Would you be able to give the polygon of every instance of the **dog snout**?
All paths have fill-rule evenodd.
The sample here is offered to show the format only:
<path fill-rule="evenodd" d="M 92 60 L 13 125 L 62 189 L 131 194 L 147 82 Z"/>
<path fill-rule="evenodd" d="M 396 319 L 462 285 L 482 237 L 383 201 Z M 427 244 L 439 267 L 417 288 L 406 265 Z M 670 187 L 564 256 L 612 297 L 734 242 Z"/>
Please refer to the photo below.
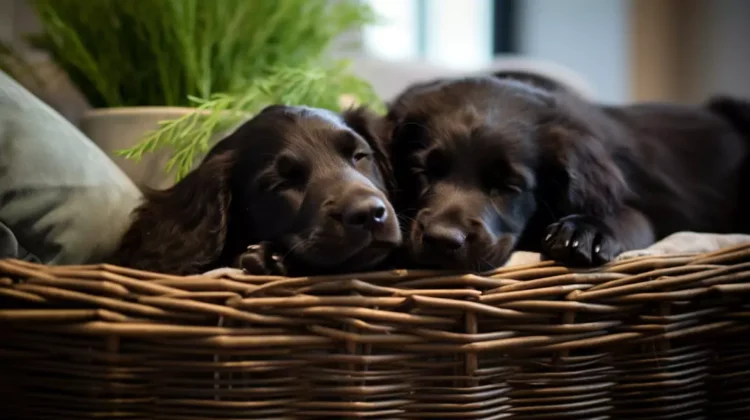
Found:
<path fill-rule="evenodd" d="M 422 241 L 425 247 L 431 250 L 443 253 L 448 253 L 457 251 L 464 247 L 467 240 L 467 236 L 465 232 L 458 228 L 439 224 L 432 224 L 425 229 L 422 235 Z"/>
<path fill-rule="evenodd" d="M 327 200 L 328 206 L 328 216 L 337 221 L 346 228 L 350 229 L 368 231 L 380 231 L 389 221 L 389 208 L 384 198 L 375 192 L 368 190 L 358 190 L 354 191 L 346 191 L 341 195 L 330 200 Z"/>
<path fill-rule="evenodd" d="M 341 213 L 341 221 L 346 227 L 374 230 L 384 225 L 388 217 L 386 203 L 380 198 L 375 196 L 371 196 L 363 199 L 354 200 L 342 209 Z"/>

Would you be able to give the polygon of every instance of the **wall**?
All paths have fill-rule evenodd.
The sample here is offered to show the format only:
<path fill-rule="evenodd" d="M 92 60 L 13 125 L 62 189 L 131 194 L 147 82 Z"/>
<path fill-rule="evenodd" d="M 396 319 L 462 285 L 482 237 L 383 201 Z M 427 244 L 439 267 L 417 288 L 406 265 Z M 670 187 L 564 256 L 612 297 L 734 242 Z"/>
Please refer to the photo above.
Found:
<path fill-rule="evenodd" d="M 628 62 L 628 0 L 523 0 L 519 2 L 520 8 L 519 37 L 521 52 L 533 56 L 553 60 L 571 68 L 590 80 L 602 100 L 609 102 L 621 102 L 629 99 Z"/>
<path fill-rule="evenodd" d="M 689 103 L 701 102 L 708 96 L 718 93 L 730 93 L 738 96 L 750 98 L 750 49 L 747 41 L 750 37 L 750 0 L 635 0 L 632 15 L 634 29 L 631 33 L 631 53 L 633 64 L 631 75 L 634 96 L 635 100 L 665 100 Z"/>
<path fill-rule="evenodd" d="M 703 100 L 706 96 L 717 93 L 729 93 L 740 96 L 750 98 L 750 1 L 742 0 L 689 0 L 694 11 L 689 34 L 685 38 L 682 66 L 687 72 L 683 87 L 684 91 L 682 95 L 685 100 L 692 101 Z"/>
<path fill-rule="evenodd" d="M 630 14 L 631 28 L 629 35 L 631 69 L 630 74 L 631 95 L 633 100 L 647 100 L 652 101 L 673 100 L 680 97 L 681 87 L 683 83 L 681 73 L 683 49 L 678 47 L 688 31 L 691 14 L 690 8 L 683 7 L 687 3 L 679 0 L 633 0 Z"/>
<path fill-rule="evenodd" d="M 55 64 L 51 62 L 46 54 L 24 50 L 23 35 L 39 31 L 39 23 L 26 0 L 0 0 L 0 40 L 6 43 L 10 43 L 24 53 L 26 61 L 34 67 L 38 79 L 20 76 L 19 81 L 29 90 L 73 123 L 77 123 L 88 105 L 85 99 L 67 77 Z M 42 80 L 42 85 L 38 84 L 35 80 Z"/>

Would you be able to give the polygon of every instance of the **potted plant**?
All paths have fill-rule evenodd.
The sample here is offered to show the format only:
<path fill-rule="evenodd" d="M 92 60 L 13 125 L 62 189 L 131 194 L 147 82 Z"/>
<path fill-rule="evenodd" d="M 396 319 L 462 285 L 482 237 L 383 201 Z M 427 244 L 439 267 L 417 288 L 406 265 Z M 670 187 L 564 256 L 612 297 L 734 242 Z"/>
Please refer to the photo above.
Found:
<path fill-rule="evenodd" d="M 339 110 L 342 95 L 354 96 L 360 102 L 376 101 L 369 84 L 351 75 L 345 62 L 327 62 L 327 51 L 332 42 L 348 31 L 360 28 L 373 20 L 372 9 L 357 0 L 102 0 L 83 2 L 79 0 L 30 0 L 42 23 L 42 33 L 32 39 L 34 46 L 46 50 L 87 98 L 92 108 L 82 119 L 81 129 L 119 164 L 137 184 L 164 188 L 187 173 L 217 137 L 263 107 L 271 103 L 300 104 Z"/>

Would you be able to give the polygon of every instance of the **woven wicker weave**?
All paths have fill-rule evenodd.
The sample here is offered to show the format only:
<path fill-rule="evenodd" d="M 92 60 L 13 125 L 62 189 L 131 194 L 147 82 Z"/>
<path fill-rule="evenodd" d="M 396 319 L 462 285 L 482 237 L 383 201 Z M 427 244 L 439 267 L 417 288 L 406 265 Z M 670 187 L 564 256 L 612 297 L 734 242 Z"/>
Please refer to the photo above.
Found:
<path fill-rule="evenodd" d="M 750 419 L 750 245 L 707 255 L 635 259 L 591 271 L 573 271 L 547 263 L 503 269 L 482 276 L 415 271 L 397 271 L 333 277 L 288 278 L 229 275 L 180 277 L 141 272 L 109 265 L 48 267 L 10 260 L 0 261 L 0 412 L 21 419 L 252 419 L 339 418 L 418 419 Z"/>

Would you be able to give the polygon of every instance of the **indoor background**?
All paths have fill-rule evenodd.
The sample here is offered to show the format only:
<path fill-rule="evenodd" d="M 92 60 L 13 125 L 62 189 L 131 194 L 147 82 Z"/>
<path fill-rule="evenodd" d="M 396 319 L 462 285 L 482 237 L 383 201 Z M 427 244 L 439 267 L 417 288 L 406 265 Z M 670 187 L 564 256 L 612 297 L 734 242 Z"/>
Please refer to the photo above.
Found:
<path fill-rule="evenodd" d="M 710 94 L 724 92 L 750 97 L 750 1 L 740 0 L 363 0 L 369 2 L 382 17 L 382 23 L 343 39 L 334 53 L 352 56 L 358 73 L 372 82 L 381 96 L 386 99 L 414 81 L 449 74 L 486 71 L 499 60 L 532 58 L 563 66 L 583 79 L 601 101 L 615 103 L 637 100 L 671 100 L 685 102 L 700 101 Z M 52 67 L 44 56 L 31 54 L 29 59 L 44 76 L 60 82 L 47 84 L 45 92 L 35 92 L 72 120 L 76 120 L 86 105 L 61 74 Z M 25 34 L 36 30 L 36 21 L 25 0 L 0 0 L 0 36 L 3 41 L 15 43 Z"/>

